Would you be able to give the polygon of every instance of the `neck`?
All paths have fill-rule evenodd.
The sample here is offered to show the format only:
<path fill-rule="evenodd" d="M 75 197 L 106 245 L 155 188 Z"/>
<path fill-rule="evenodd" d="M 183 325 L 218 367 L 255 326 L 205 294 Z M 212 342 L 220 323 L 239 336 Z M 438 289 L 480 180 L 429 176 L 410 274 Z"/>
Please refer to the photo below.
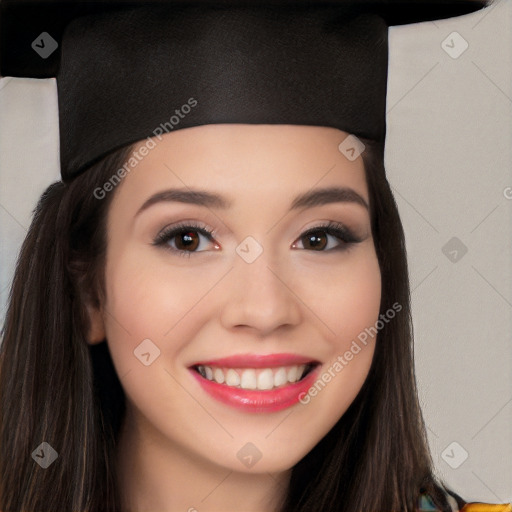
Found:
<path fill-rule="evenodd" d="M 238 512 L 278 512 L 281 501 L 284 497 L 289 481 L 290 471 L 276 474 L 266 473 L 244 473 L 220 466 L 189 451 L 185 447 L 177 446 L 149 427 L 136 423 L 127 403 L 127 412 L 120 434 L 117 450 L 117 468 L 119 492 L 121 497 L 122 510 L 129 512 Z"/>

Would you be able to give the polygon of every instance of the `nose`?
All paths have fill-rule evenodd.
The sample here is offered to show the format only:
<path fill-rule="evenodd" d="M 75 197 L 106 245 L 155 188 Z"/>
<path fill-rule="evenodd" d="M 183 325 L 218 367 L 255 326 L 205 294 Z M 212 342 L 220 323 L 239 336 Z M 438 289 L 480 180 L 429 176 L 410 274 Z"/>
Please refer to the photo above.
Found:
<path fill-rule="evenodd" d="M 230 274 L 230 291 L 227 295 L 221 314 L 221 323 L 226 329 L 241 328 L 252 329 L 256 335 L 263 337 L 280 328 L 295 326 L 301 321 L 300 301 L 288 283 L 290 280 L 289 273 L 280 271 L 278 266 L 273 264 L 271 268 L 263 253 L 257 260 L 249 264 L 242 260 L 237 261 L 233 270 Z"/>

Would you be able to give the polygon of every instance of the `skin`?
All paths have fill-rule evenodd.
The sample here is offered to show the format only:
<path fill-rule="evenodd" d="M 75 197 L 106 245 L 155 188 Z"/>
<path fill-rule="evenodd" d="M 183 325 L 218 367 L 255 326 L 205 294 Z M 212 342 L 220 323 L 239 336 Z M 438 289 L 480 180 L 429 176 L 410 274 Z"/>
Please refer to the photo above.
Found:
<path fill-rule="evenodd" d="M 337 148 L 348 134 L 334 128 L 306 126 L 224 124 L 182 129 L 164 136 L 116 188 L 108 216 L 108 242 L 106 266 L 106 301 L 99 310 L 89 308 L 92 326 L 88 341 L 95 344 L 106 338 L 118 376 L 127 396 L 127 414 L 120 439 L 118 457 L 119 483 L 127 511 L 274 511 L 286 488 L 292 466 L 305 456 L 343 415 L 362 387 L 372 362 L 375 340 L 370 341 L 307 405 L 299 403 L 290 408 L 270 413 L 245 412 L 218 402 L 203 391 L 187 368 L 195 362 L 244 353 L 267 354 L 284 352 L 305 355 L 322 363 L 320 374 L 348 350 L 359 334 L 378 320 L 381 292 L 381 279 L 367 208 L 354 202 L 339 202 L 289 211 L 293 198 L 314 188 L 335 186 L 352 188 L 369 203 L 362 157 L 350 162 Z M 200 234 L 201 247 L 188 258 L 152 244 L 160 230 L 184 220 L 216 230 L 213 243 Z M 363 239 L 338 251 L 306 249 L 301 234 L 325 221 L 342 222 Z M 136 212 L 151 195 L 169 188 L 200 189 L 221 194 L 234 203 L 226 210 L 175 202 L 159 202 L 136 216 Z M 263 246 L 263 253 L 249 265 L 234 250 L 249 235 Z M 160 355 L 147 367 L 134 356 L 134 349 L 147 338 L 160 349 Z M 237 452 L 249 441 L 263 454 L 260 460 L 249 469 L 237 458 Z M 344 243 L 334 236 L 324 234 L 331 248 Z M 177 236 L 167 243 L 176 248 Z"/>

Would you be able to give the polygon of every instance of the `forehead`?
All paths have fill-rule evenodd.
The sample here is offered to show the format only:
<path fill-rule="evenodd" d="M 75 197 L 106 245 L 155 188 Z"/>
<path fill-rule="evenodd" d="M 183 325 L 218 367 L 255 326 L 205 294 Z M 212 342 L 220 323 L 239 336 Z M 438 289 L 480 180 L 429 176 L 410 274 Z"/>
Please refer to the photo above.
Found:
<path fill-rule="evenodd" d="M 294 194 L 316 186 L 324 187 L 338 185 L 352 187 L 367 199 L 366 182 L 362 157 L 350 161 L 339 147 L 349 135 L 335 128 L 317 126 L 279 125 L 216 124 L 183 129 L 152 139 L 154 144 L 144 140 L 134 146 L 134 155 L 144 154 L 130 173 L 126 177 L 122 188 L 131 194 L 144 195 L 166 186 L 179 187 L 199 187 L 228 193 L 228 189 L 234 192 L 258 194 L 278 189 L 282 196 Z"/>

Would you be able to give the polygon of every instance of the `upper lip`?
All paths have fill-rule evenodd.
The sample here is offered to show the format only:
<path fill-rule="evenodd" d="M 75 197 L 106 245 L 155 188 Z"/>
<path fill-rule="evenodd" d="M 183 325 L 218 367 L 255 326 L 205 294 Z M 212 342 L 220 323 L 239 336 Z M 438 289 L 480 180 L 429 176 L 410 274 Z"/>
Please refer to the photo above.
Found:
<path fill-rule="evenodd" d="M 318 364 L 318 361 L 311 357 L 288 353 L 276 353 L 272 354 L 239 354 L 216 359 L 212 359 L 199 361 L 191 365 L 191 367 L 202 366 L 224 367 L 233 368 L 267 368 L 306 364 Z"/>

